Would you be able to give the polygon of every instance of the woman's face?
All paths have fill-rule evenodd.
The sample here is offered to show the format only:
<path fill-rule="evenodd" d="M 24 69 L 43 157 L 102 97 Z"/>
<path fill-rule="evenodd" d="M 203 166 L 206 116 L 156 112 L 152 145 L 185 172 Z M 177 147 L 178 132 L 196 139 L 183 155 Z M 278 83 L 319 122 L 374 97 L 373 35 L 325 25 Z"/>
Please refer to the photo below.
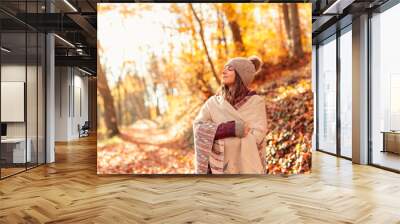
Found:
<path fill-rule="evenodd" d="M 222 84 L 224 84 L 228 86 L 232 86 L 235 82 L 235 72 L 233 67 L 229 65 L 226 65 L 223 70 L 222 75 Z"/>

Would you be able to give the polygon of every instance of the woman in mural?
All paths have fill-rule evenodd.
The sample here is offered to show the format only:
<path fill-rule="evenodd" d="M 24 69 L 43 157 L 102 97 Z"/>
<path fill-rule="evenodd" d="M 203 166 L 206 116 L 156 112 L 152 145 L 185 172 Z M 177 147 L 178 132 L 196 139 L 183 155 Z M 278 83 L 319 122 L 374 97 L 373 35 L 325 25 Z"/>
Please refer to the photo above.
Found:
<path fill-rule="evenodd" d="M 254 55 L 248 58 L 240 57 L 234 58 L 228 61 L 224 67 L 222 75 L 222 85 L 217 94 L 211 97 L 205 102 L 193 123 L 195 151 L 195 172 L 198 174 L 241 174 L 245 173 L 260 174 L 266 173 L 265 166 L 265 143 L 264 139 L 266 134 L 266 114 L 265 103 L 263 97 L 257 95 L 255 91 L 250 90 L 249 87 L 262 63 L 260 59 Z"/>

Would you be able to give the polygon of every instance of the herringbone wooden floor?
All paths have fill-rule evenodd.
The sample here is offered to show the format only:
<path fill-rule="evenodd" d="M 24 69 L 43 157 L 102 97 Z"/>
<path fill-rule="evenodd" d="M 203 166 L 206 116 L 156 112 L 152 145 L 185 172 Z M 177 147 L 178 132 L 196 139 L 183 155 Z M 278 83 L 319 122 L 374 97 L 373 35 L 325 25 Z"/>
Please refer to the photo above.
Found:
<path fill-rule="evenodd" d="M 336 158 L 316 151 L 313 155 L 313 174 L 288 177 L 264 176 L 227 176 L 221 177 L 189 176 L 159 176 L 155 177 L 135 176 L 96 176 L 96 142 L 94 137 L 68 144 L 58 144 L 55 164 L 40 167 L 7 179 L 0 181 L 0 223 L 173 223 L 374 223 L 400 223 L 400 175 L 368 166 L 352 165 L 350 161 Z"/>

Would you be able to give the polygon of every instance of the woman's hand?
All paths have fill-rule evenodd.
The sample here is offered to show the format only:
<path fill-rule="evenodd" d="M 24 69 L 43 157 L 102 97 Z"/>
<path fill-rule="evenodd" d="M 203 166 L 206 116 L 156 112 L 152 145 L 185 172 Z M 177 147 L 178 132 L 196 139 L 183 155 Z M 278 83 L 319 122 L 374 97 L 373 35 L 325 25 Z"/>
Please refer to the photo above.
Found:
<path fill-rule="evenodd" d="M 235 121 L 235 136 L 241 138 L 246 137 L 247 135 L 250 131 L 251 130 L 248 124 L 249 123 L 247 123 L 243 121 Z"/>
<path fill-rule="evenodd" d="M 246 123 L 244 125 L 244 136 L 247 136 L 248 132 L 249 134 L 250 129 L 249 125 Z"/>

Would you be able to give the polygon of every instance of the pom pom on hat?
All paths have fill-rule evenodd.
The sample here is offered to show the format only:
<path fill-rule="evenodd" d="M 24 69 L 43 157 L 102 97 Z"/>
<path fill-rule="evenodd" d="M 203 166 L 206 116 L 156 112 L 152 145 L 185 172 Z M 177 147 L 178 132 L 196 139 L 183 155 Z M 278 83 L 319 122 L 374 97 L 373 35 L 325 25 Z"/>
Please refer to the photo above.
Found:
<path fill-rule="evenodd" d="M 252 62 L 255 67 L 255 69 L 257 72 L 260 68 L 262 64 L 262 63 L 261 59 L 257 56 L 253 56 L 255 55 L 248 57 L 248 59 Z"/>

